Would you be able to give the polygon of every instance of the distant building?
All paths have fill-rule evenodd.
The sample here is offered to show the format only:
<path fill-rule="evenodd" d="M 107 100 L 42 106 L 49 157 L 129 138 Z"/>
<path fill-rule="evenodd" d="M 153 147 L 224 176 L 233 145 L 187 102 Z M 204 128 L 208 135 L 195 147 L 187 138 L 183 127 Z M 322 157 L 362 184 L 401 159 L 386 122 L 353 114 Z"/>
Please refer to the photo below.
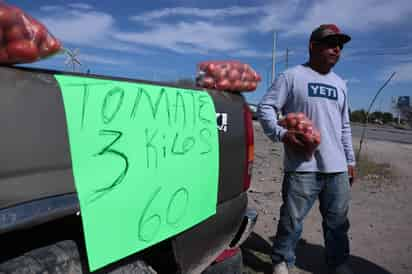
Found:
<path fill-rule="evenodd" d="M 399 120 L 402 119 L 406 118 L 407 117 L 403 117 L 406 110 L 411 108 L 412 107 L 411 103 L 411 99 L 410 96 L 393 96 L 392 99 L 392 108 L 394 113 L 395 113 Z"/>

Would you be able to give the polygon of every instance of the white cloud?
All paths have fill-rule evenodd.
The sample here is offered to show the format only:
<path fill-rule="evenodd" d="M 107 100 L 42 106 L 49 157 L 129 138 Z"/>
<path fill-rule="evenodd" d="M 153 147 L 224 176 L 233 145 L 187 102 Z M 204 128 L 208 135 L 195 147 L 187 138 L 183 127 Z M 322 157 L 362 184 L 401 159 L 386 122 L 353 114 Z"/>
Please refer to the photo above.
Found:
<path fill-rule="evenodd" d="M 197 22 L 191 23 L 181 22 L 177 24 L 158 24 L 151 30 L 142 32 L 120 33 L 115 34 L 114 37 L 124 42 L 135 43 L 141 45 L 154 46 L 160 48 L 165 48 L 182 53 L 195 52 L 202 53 L 210 51 L 226 51 L 244 48 L 243 34 L 247 31 L 242 28 L 229 26 L 217 25 L 206 22 Z"/>
<path fill-rule="evenodd" d="M 175 16 L 188 16 L 214 19 L 214 20 L 225 17 L 238 16 L 243 16 L 250 15 L 262 12 L 264 9 L 264 7 L 253 7 L 235 6 L 219 9 L 211 9 L 189 8 L 184 7 L 168 8 L 162 9 L 144 13 L 130 17 L 131 20 L 135 21 L 139 21 L 146 22 L 161 19 L 168 17 Z"/>
<path fill-rule="evenodd" d="M 380 78 L 381 80 L 385 79 L 385 80 L 394 72 L 396 73 L 393 80 L 395 81 L 402 82 L 412 82 L 412 62 L 407 62 L 409 63 L 403 63 L 391 66 L 385 69 L 385 70 L 380 73 Z"/>
<path fill-rule="evenodd" d="M 70 3 L 72 4 L 68 4 L 68 6 L 76 9 L 85 10 L 89 10 L 93 8 L 91 5 L 84 3 Z"/>
<path fill-rule="evenodd" d="M 46 6 L 41 6 L 40 9 L 42 11 L 48 12 L 52 12 L 54 11 L 63 9 L 63 7 L 62 6 L 54 5 L 44 5 Z"/>
<path fill-rule="evenodd" d="M 53 15 L 46 17 L 40 19 L 54 35 L 58 37 L 62 40 L 74 43 L 85 44 L 91 45 L 106 38 L 108 34 L 112 32 L 115 20 L 111 15 L 104 13 L 93 11 L 82 12 L 74 10 L 69 10 L 58 15 Z"/>
<path fill-rule="evenodd" d="M 409 16 L 412 15 L 412 5 L 410 5 L 409 0 L 385 1 L 383 0 L 362 0 L 364 1 L 352 0 L 343 1 L 337 0 L 324 0 L 317 2 L 306 10 L 302 19 L 293 24 L 292 28 L 288 28 L 287 32 L 292 35 L 303 34 L 309 34 L 313 29 L 321 24 L 328 23 L 334 23 L 341 27 L 344 31 L 363 31 L 376 30 L 383 26 L 400 23 L 409 20 Z"/>
<path fill-rule="evenodd" d="M 45 6 L 40 8 L 47 13 L 39 18 L 39 20 L 46 25 L 50 32 L 65 44 L 68 44 L 76 46 L 85 46 L 95 48 L 138 53 L 150 53 L 151 51 L 137 47 L 136 45 L 122 43 L 113 39 L 113 34 L 117 33 L 116 22 L 113 16 L 109 14 L 92 10 L 76 10 L 68 7 L 58 6 L 49 7 Z M 86 5 L 74 4 L 78 7 L 82 6 L 83 9 L 91 7 Z M 61 11 L 57 16 L 53 11 L 59 8 Z"/>
<path fill-rule="evenodd" d="M 251 49 L 241 49 L 237 51 L 234 51 L 234 52 L 230 54 L 234 56 L 246 57 L 250 57 L 265 58 L 270 58 L 272 57 L 272 53 L 270 52 L 261 52 Z"/>
<path fill-rule="evenodd" d="M 79 58 L 83 63 L 95 63 L 99 64 L 118 65 L 122 65 L 131 64 L 131 62 L 126 60 L 124 60 L 117 58 L 110 58 L 106 56 L 95 55 L 91 54 L 81 54 L 80 53 Z"/>
<path fill-rule="evenodd" d="M 343 80 L 348 84 L 357 84 L 361 82 L 361 80 L 355 77 L 353 77 Z"/>
<path fill-rule="evenodd" d="M 143 53 L 147 53 L 151 50 L 143 50 L 142 46 L 168 49 L 180 53 L 206 53 L 210 51 L 227 51 L 246 47 L 243 39 L 246 32 L 244 28 L 236 26 L 219 25 L 206 22 L 193 22 L 195 23 L 182 22 L 175 24 L 152 24 L 150 30 L 139 32 L 122 32 L 116 28 L 116 22 L 113 16 L 109 14 L 92 10 L 82 11 L 68 8 L 57 15 L 51 13 L 39 19 L 49 28 L 49 31 L 64 42 L 70 43 L 74 45 Z M 51 11 L 51 7 L 42 8 L 43 11 Z M 53 5 L 53 9 L 62 8 Z"/>
<path fill-rule="evenodd" d="M 322 23 L 336 23 L 346 32 L 375 30 L 382 26 L 405 21 L 412 15 L 412 5 L 408 4 L 409 0 L 399 0 L 395 2 L 386 2 L 382 0 L 366 0 L 362 1 L 354 0 L 341 1 L 337 0 L 321 0 L 314 3 L 303 0 L 282 0 L 258 6 L 235 6 L 217 9 L 207 9 L 180 7 L 161 9 L 135 15 L 129 18 L 144 27 L 142 31 L 136 32 L 123 32 L 117 27 L 115 18 L 110 14 L 95 10 L 91 5 L 79 2 L 62 6 L 44 6 L 40 9 L 48 14 L 41 19 L 57 37 L 64 41 L 77 45 L 118 50 L 141 52 L 142 48 L 168 49 L 180 53 L 228 53 L 234 56 L 265 58 L 270 57 L 271 52 L 260 52 L 255 50 L 255 45 L 247 44 L 247 37 L 257 32 L 266 33 L 275 29 L 286 35 L 308 35 L 313 28 Z M 247 24 L 237 24 L 230 20 L 234 18 L 247 18 Z M 52 11 L 60 8 L 59 14 Z"/>
<path fill-rule="evenodd" d="M 288 30 L 292 29 L 299 20 L 299 11 L 302 6 L 302 0 L 295 0 L 289 1 L 285 0 L 283 1 L 271 1 L 274 3 L 267 4 L 264 6 L 263 13 L 258 20 L 256 24 L 251 24 L 255 29 L 261 32 L 270 32 L 274 30 L 280 31 L 283 30 Z"/>

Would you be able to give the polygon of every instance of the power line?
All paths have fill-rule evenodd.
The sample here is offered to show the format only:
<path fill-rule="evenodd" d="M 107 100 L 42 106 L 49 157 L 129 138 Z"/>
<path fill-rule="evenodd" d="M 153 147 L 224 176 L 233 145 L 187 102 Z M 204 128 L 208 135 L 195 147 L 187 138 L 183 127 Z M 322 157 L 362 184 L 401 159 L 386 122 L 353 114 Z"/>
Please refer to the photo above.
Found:
<path fill-rule="evenodd" d="M 272 69 L 271 82 L 273 82 L 275 78 L 275 76 L 276 70 L 275 72 L 276 66 L 276 56 L 277 38 L 277 33 L 275 30 L 273 33 L 273 39 L 272 56 Z"/>

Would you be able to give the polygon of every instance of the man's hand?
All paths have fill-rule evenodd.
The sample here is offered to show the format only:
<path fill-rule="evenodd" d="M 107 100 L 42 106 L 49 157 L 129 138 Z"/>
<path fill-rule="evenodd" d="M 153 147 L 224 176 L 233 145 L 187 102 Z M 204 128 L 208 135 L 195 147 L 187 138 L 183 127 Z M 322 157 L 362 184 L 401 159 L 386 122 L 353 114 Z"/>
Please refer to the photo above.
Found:
<path fill-rule="evenodd" d="M 288 130 L 283 137 L 281 141 L 290 148 L 300 152 L 304 152 L 305 151 L 305 147 L 302 141 L 300 140 L 303 140 L 303 133 L 293 130 Z"/>
<path fill-rule="evenodd" d="M 350 165 L 348 166 L 348 170 L 349 182 L 351 186 L 352 186 L 352 185 L 355 181 L 356 174 L 355 171 L 355 167 Z"/>

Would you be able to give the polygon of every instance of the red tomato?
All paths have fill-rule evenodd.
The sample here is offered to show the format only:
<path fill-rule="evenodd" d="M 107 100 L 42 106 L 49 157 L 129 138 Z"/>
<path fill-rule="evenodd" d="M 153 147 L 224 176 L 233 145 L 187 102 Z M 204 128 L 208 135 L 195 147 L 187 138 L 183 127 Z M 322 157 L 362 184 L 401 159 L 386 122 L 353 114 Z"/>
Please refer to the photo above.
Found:
<path fill-rule="evenodd" d="M 315 145 L 319 145 L 321 141 L 320 138 L 321 137 L 315 136 L 314 139 L 314 143 Z"/>
<path fill-rule="evenodd" d="M 8 6 L 8 8 L 9 12 L 13 15 L 11 16 L 18 17 L 22 17 L 24 14 L 24 12 L 19 8 L 15 6 Z"/>
<path fill-rule="evenodd" d="M 247 81 L 246 77 L 247 79 L 247 72 L 243 71 L 241 75 L 241 80 L 243 81 Z"/>
<path fill-rule="evenodd" d="M 44 42 L 41 42 L 40 46 L 38 47 L 39 51 L 39 56 L 43 58 L 44 57 L 48 56 L 49 54 L 50 48 L 49 50 L 48 44 L 46 40 L 42 41 Z"/>
<path fill-rule="evenodd" d="M 234 91 L 242 91 L 242 86 L 243 88 L 242 81 L 239 79 L 235 80 L 233 83 L 233 87 Z"/>
<path fill-rule="evenodd" d="M 206 71 L 209 75 L 214 76 L 215 74 L 215 70 L 216 72 L 217 66 L 213 63 L 209 63 L 206 67 Z"/>
<path fill-rule="evenodd" d="M 49 43 L 51 49 L 51 53 L 54 54 L 61 50 L 62 49 L 62 45 L 60 41 L 57 39 L 53 37 L 51 43 Z"/>
<path fill-rule="evenodd" d="M 4 37 L 3 32 L 3 30 L 0 26 L 0 49 L 3 45 L 3 41 L 4 43 L 3 38 L 4 38 L 3 35 Z"/>
<path fill-rule="evenodd" d="M 202 82 L 202 86 L 206 88 L 214 88 L 215 84 L 215 82 L 213 78 L 208 76 L 207 76 L 203 78 Z"/>
<path fill-rule="evenodd" d="M 295 129 L 297 125 L 297 120 L 294 116 L 294 118 L 291 118 L 287 116 L 286 118 L 287 126 L 288 129 Z"/>
<path fill-rule="evenodd" d="M 28 37 L 29 35 L 24 26 L 21 26 L 17 24 L 16 24 L 7 29 L 7 30 L 5 33 L 5 37 L 8 42 L 9 42 L 20 40 L 26 39 L 30 38 Z"/>
<path fill-rule="evenodd" d="M 250 83 L 250 87 L 249 91 L 253 91 L 256 90 L 257 86 L 257 82 L 253 81 L 251 82 Z"/>
<path fill-rule="evenodd" d="M 242 81 L 241 90 L 243 91 L 247 91 L 249 86 L 249 81 L 240 80 Z"/>
<path fill-rule="evenodd" d="M 10 58 L 15 60 L 18 62 L 32 62 L 39 58 L 39 52 L 37 47 L 33 41 L 25 40 L 20 40 L 18 41 L 14 41 L 9 43 L 7 47 L 7 51 L 9 55 Z"/>
<path fill-rule="evenodd" d="M 321 141 L 321 135 L 319 131 L 315 130 L 313 133 L 314 143 L 317 145 L 319 145 Z"/>
<path fill-rule="evenodd" d="M 12 13 L 9 7 L 5 6 L 0 6 L 0 27 L 6 27 L 10 26 L 15 23 L 16 17 L 15 19 L 15 14 Z"/>
<path fill-rule="evenodd" d="M 228 76 L 229 80 L 232 81 L 240 80 L 240 77 L 241 75 L 237 69 L 233 68 L 229 71 Z"/>
<path fill-rule="evenodd" d="M 300 132 L 304 132 L 304 125 L 302 123 L 298 123 L 296 126 L 296 130 L 298 130 Z"/>
<path fill-rule="evenodd" d="M 5 48 L 1 48 L 0 51 L 0 64 L 5 64 L 10 63 L 10 61 L 8 55 L 8 54 Z"/>
<path fill-rule="evenodd" d="M 220 67 L 220 70 L 219 68 L 218 73 L 216 77 L 219 80 L 226 79 L 228 75 L 228 71 L 229 73 L 228 69 Z"/>
<path fill-rule="evenodd" d="M 230 85 L 230 83 L 228 79 L 223 79 L 218 82 L 217 81 L 216 87 L 219 91 L 220 90 L 224 91 L 229 89 Z"/>
<path fill-rule="evenodd" d="M 33 39 L 36 44 L 37 45 L 39 46 L 46 38 L 47 31 L 45 27 L 40 23 L 34 20 L 31 23 L 30 30 L 33 36 Z"/>
<path fill-rule="evenodd" d="M 221 66 L 216 65 L 216 69 L 215 67 L 213 74 L 210 75 L 212 76 L 216 79 L 220 79 L 221 73 L 222 75 L 222 70 Z"/>
<path fill-rule="evenodd" d="M 312 135 L 313 133 L 313 127 L 311 126 L 306 126 L 304 130 L 304 132 Z"/>
<path fill-rule="evenodd" d="M 246 72 L 249 70 L 250 66 L 247 64 L 243 64 L 242 67 L 243 71 Z"/>
<path fill-rule="evenodd" d="M 222 63 L 221 66 L 222 70 L 223 69 L 229 70 L 228 71 L 232 69 L 232 64 L 230 63 Z"/>
<path fill-rule="evenodd" d="M 46 57 L 56 53 L 61 49 L 61 43 L 56 39 L 50 35 L 48 34 L 46 37 L 46 39 L 42 41 L 39 47 L 39 53 L 40 57 Z"/>
<path fill-rule="evenodd" d="M 258 82 L 262 81 L 261 80 L 261 76 L 256 72 L 255 71 L 254 78 L 255 76 L 255 81 Z"/>
<path fill-rule="evenodd" d="M 304 139 L 306 143 L 313 143 L 314 139 L 313 135 L 308 133 L 304 133 Z"/>
<path fill-rule="evenodd" d="M 299 112 L 295 114 L 297 115 L 296 116 L 299 121 L 301 121 L 305 119 L 306 117 L 304 113 L 300 112 Z"/>
<path fill-rule="evenodd" d="M 233 62 L 232 64 L 232 68 L 235 69 L 240 72 L 242 68 L 242 64 L 239 62 Z"/>
<path fill-rule="evenodd" d="M 295 113 L 289 113 L 286 115 L 286 119 L 296 119 L 297 118 L 297 114 Z"/>

